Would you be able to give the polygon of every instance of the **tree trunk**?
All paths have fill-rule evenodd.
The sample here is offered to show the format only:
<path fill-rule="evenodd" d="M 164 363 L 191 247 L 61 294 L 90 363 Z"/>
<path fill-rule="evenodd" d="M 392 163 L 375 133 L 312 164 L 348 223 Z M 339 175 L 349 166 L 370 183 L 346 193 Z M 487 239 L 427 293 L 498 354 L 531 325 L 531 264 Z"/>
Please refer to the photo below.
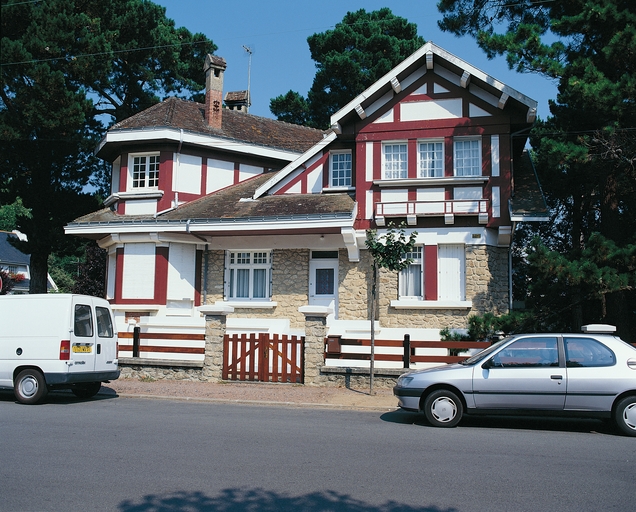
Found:
<path fill-rule="evenodd" d="M 30 258 L 30 279 L 29 294 L 36 294 L 47 293 L 47 286 L 48 282 L 47 278 L 48 272 L 48 258 L 49 254 L 37 247 L 36 248 Z"/>

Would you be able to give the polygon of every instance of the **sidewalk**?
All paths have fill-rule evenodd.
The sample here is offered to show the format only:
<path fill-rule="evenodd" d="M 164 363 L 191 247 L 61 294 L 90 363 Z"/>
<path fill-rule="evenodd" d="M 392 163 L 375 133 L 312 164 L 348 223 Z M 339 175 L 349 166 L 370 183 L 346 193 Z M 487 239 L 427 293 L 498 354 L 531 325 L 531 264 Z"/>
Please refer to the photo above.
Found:
<path fill-rule="evenodd" d="M 361 409 L 383 411 L 391 411 L 397 409 L 397 400 L 390 389 L 374 389 L 374 395 L 369 395 L 369 389 L 351 389 L 343 387 L 322 387 L 288 384 L 249 382 L 220 382 L 216 383 L 168 380 L 160 380 L 118 379 L 102 386 L 100 395 L 115 395 L 125 398 L 177 399 L 205 402 L 218 402 L 251 405 L 269 405 L 295 407 L 324 408 Z"/>

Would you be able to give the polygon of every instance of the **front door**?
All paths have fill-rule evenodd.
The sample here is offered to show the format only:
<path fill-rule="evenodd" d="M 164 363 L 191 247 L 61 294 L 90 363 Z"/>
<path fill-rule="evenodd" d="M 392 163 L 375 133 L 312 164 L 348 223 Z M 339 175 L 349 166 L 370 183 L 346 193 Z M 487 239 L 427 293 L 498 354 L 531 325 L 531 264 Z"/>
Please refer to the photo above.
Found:
<path fill-rule="evenodd" d="M 310 273 L 309 280 L 309 305 L 313 305 L 329 307 L 333 310 L 333 317 L 337 319 L 338 303 L 338 264 L 337 251 L 313 251 L 309 269 Z"/>

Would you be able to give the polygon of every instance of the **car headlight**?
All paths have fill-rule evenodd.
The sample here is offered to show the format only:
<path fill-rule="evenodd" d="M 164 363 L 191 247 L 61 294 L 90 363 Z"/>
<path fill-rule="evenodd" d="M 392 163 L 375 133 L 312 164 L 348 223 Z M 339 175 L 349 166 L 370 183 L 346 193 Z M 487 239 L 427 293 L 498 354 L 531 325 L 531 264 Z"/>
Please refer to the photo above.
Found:
<path fill-rule="evenodd" d="M 398 378 L 397 385 L 401 387 L 406 387 L 413 379 L 413 377 L 411 376 L 402 376 Z"/>

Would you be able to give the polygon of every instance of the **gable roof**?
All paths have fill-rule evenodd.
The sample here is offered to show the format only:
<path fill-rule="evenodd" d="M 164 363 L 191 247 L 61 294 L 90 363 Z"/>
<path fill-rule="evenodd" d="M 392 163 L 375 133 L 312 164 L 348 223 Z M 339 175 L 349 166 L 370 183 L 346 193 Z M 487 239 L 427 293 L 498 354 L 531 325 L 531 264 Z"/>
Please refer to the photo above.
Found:
<path fill-rule="evenodd" d="M 115 156 L 114 150 L 109 149 L 109 143 L 136 140 L 168 140 L 212 146 L 217 145 L 228 150 L 240 145 L 249 146 L 254 153 L 260 147 L 289 154 L 286 160 L 291 160 L 322 139 L 324 131 L 279 121 L 223 108 L 221 130 L 212 128 L 206 123 L 203 104 L 171 97 L 112 126 L 100 143 L 96 152 L 100 157 L 107 158 Z"/>
<path fill-rule="evenodd" d="M 501 109 L 511 99 L 523 108 L 527 109 L 528 124 L 532 124 L 536 115 L 537 102 L 431 42 L 428 42 L 382 77 L 338 111 L 331 116 L 331 127 L 337 129 L 339 124 L 353 115 L 360 116 L 366 116 L 376 111 L 420 76 L 413 77 L 413 73 L 418 69 L 431 70 L 438 64 L 460 77 L 460 83 L 462 87 L 468 88 L 470 83 L 497 99 L 497 103 Z"/>
<path fill-rule="evenodd" d="M 331 116 L 331 132 L 322 140 L 287 165 L 255 191 L 254 199 L 262 197 L 275 186 L 325 148 L 341 133 L 341 124 L 357 118 L 364 118 L 383 107 L 405 88 L 411 85 L 429 69 L 440 66 L 456 76 L 458 84 L 502 109 L 512 100 L 517 106 L 526 111 L 526 122 L 529 127 L 534 121 L 538 103 L 429 41 L 338 111 Z"/>

